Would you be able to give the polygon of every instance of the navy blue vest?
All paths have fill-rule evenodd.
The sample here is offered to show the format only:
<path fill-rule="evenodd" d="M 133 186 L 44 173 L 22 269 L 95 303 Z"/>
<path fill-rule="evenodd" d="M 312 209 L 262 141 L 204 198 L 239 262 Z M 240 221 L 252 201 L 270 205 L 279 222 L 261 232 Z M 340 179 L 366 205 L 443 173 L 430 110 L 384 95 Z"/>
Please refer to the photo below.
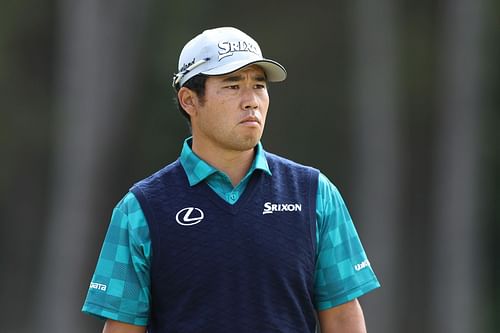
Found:
<path fill-rule="evenodd" d="M 148 333 L 168 333 L 232 332 L 243 333 L 290 332 L 299 333 L 314 332 L 316 323 L 312 295 L 316 256 L 315 215 L 318 171 L 292 162 L 272 154 L 265 153 L 272 176 L 260 170 L 254 172 L 244 193 L 234 205 L 224 202 L 204 181 L 190 188 L 185 172 L 178 160 L 146 179 L 135 184 L 131 190 L 138 199 L 149 224 L 152 246 L 151 286 L 152 298 L 151 316 Z"/>

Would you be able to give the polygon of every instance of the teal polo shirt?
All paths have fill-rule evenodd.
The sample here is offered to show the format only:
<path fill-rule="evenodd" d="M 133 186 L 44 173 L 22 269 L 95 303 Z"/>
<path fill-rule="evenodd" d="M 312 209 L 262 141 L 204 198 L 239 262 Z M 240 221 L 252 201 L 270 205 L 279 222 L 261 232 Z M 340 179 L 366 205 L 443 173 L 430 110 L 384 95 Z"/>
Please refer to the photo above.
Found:
<path fill-rule="evenodd" d="M 150 271 L 152 253 L 150 236 L 147 221 L 135 196 L 129 191 L 114 208 L 108 229 L 82 311 L 104 319 L 111 319 L 137 325 L 147 325 L 151 306 Z M 313 300 L 318 311 L 324 310 L 352 300 L 380 286 L 368 260 L 346 206 L 338 190 L 321 172 L 318 181 L 316 216 L 317 257 Z M 254 162 L 240 183 L 233 187 L 228 176 L 199 158 L 191 149 L 191 137 L 184 142 L 180 158 L 180 162 L 186 173 L 191 187 L 205 180 L 214 192 L 229 203 L 234 204 L 241 196 L 255 170 L 260 170 L 272 176 L 261 143 L 256 146 Z"/>

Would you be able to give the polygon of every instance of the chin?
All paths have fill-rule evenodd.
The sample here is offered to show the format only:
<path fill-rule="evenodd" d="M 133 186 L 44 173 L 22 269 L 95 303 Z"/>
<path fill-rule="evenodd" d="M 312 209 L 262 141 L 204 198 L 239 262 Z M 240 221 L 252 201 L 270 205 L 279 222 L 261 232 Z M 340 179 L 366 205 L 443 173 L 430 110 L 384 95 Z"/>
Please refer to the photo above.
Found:
<path fill-rule="evenodd" d="M 254 137 L 250 138 L 246 138 L 242 140 L 238 140 L 237 142 L 233 142 L 233 147 L 240 151 L 246 151 L 254 148 L 258 143 L 260 139 L 261 138 L 257 138 Z"/>

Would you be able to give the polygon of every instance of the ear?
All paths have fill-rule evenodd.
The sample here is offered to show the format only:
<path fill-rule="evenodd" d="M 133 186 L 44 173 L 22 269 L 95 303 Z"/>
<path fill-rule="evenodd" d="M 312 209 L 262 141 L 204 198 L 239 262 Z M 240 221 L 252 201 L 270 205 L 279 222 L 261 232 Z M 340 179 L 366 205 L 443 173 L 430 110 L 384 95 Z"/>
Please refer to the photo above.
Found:
<path fill-rule="evenodd" d="M 179 102 L 183 109 L 191 116 L 192 116 L 196 113 L 197 109 L 198 101 L 198 97 L 195 92 L 185 87 L 181 87 L 177 94 Z"/>

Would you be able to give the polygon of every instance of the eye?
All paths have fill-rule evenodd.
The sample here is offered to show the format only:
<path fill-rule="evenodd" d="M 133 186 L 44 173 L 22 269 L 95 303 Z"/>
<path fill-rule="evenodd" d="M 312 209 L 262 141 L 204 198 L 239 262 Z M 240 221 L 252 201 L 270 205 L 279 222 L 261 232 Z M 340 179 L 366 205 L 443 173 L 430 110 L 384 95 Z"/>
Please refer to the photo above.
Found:
<path fill-rule="evenodd" d="M 256 84 L 255 87 L 257 89 L 266 89 L 266 85 L 264 84 Z"/>
<path fill-rule="evenodd" d="M 230 86 L 226 86 L 226 88 L 230 89 L 235 90 L 239 89 L 239 85 L 228 85 Z"/>

